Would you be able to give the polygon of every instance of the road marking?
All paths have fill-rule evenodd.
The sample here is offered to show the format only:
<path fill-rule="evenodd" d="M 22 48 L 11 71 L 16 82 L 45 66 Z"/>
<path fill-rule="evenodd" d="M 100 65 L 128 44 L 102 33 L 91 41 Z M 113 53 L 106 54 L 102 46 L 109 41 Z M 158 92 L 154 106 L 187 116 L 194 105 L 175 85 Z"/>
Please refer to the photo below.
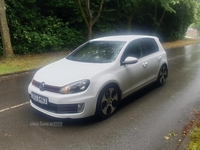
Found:
<path fill-rule="evenodd" d="M 20 104 L 10 107 L 0 110 L 0 113 L 4 112 L 11 109 L 17 108 L 23 106 L 27 104 L 29 104 L 29 102 L 25 102 L 25 103 Z"/>

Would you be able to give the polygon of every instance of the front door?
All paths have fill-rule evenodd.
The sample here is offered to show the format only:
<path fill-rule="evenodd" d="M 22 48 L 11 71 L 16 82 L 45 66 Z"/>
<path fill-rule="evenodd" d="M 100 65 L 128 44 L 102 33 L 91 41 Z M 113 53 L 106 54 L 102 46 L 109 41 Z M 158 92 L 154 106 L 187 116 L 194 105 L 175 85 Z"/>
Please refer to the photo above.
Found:
<path fill-rule="evenodd" d="M 121 81 L 122 95 L 126 96 L 140 88 L 146 81 L 146 68 L 147 66 L 145 61 L 141 59 L 142 57 L 142 53 L 140 45 L 139 40 L 134 40 L 128 45 L 122 56 L 121 61 L 123 61 L 128 57 L 136 57 L 138 60 L 138 62 L 134 64 L 131 64 L 121 65 L 120 69 L 119 74 L 121 78 Z"/>

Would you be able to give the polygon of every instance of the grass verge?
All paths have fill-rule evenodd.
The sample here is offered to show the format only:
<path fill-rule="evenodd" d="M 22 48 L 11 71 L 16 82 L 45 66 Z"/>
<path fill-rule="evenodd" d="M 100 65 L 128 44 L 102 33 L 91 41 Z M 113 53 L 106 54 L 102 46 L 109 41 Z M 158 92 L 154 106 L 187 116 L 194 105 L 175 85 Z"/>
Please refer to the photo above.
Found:
<path fill-rule="evenodd" d="M 165 49 L 176 48 L 174 47 L 179 47 L 187 45 L 193 44 L 197 42 L 197 40 L 195 40 L 192 38 L 186 38 L 182 40 L 179 40 L 171 42 L 166 42 L 162 43 L 162 44 Z"/>
<path fill-rule="evenodd" d="M 187 150 L 200 150 L 200 123 L 199 121 L 193 130 L 191 134 L 191 140 L 188 146 Z"/>
<path fill-rule="evenodd" d="M 43 54 L 23 55 L 18 55 L 13 58 L 3 59 L 1 57 L 0 62 L 0 75 L 11 73 L 14 73 L 20 71 L 24 71 L 28 70 L 35 69 L 42 67 L 50 63 L 65 57 L 69 52 L 70 51 L 66 51 L 64 52 L 45 53 Z"/>

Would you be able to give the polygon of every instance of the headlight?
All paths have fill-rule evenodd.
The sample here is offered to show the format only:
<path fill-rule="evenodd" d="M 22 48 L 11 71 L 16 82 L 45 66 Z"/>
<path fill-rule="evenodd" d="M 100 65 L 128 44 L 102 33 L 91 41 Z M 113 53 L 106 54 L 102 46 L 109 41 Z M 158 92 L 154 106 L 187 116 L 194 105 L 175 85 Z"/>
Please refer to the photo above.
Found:
<path fill-rule="evenodd" d="M 62 94 L 67 94 L 78 93 L 86 90 L 88 87 L 90 83 L 90 81 L 88 80 L 82 80 L 80 81 L 75 82 L 71 84 L 69 84 L 67 85 L 62 87 L 59 92 Z"/>

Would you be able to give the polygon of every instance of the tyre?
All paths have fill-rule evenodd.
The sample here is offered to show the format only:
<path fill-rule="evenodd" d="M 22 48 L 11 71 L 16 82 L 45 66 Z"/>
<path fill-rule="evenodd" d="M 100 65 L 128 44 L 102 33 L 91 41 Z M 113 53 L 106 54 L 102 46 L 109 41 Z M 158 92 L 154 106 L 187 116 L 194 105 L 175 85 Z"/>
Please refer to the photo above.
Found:
<path fill-rule="evenodd" d="M 105 87 L 104 87 L 100 93 L 98 99 L 97 103 L 96 112 L 97 116 L 103 119 L 105 119 L 113 115 L 116 111 L 117 110 L 120 98 L 120 94 L 119 89 L 117 86 L 113 85 L 109 85 Z"/>
<path fill-rule="evenodd" d="M 168 75 L 168 70 L 166 65 L 162 65 L 159 72 L 157 80 L 157 85 L 160 86 L 164 85 L 166 81 L 166 79 Z"/>

